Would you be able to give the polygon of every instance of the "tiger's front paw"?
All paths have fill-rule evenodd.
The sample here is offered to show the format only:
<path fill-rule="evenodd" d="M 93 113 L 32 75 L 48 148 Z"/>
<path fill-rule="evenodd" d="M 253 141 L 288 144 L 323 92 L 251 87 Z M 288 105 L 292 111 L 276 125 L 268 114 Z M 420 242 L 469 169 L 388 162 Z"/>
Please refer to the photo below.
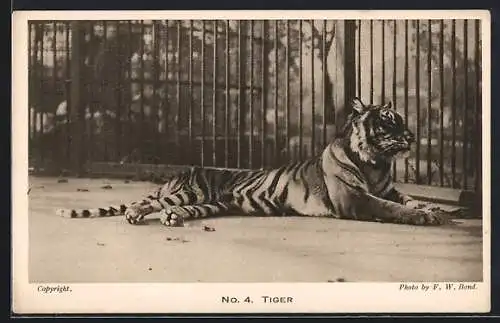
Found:
<path fill-rule="evenodd" d="M 413 209 L 423 209 L 426 205 L 426 204 L 420 201 L 411 199 L 413 200 L 408 200 L 405 204 L 405 206 L 410 208 Z"/>
<path fill-rule="evenodd" d="M 171 208 L 164 209 L 160 211 L 160 221 L 163 225 L 167 226 L 176 227 L 183 227 L 184 225 L 184 221 L 181 212 L 175 212 L 178 211 L 175 207 L 171 207 Z"/>
<path fill-rule="evenodd" d="M 125 217 L 128 222 L 129 223 L 134 225 L 139 223 L 143 220 L 144 216 L 140 211 L 140 209 L 132 207 L 129 207 L 125 212 Z"/>
<path fill-rule="evenodd" d="M 414 225 L 441 225 L 445 223 L 445 221 L 441 214 L 435 212 L 424 210 L 415 210 L 415 212 L 405 215 L 400 218 L 400 223 Z"/>

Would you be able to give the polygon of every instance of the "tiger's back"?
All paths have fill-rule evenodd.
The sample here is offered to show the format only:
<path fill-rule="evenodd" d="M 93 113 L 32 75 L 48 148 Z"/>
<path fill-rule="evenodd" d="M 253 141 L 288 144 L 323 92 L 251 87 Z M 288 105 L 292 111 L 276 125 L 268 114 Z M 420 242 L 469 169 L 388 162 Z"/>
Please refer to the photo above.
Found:
<path fill-rule="evenodd" d="M 181 186 L 173 185 L 169 181 L 163 186 L 161 196 L 173 195 L 183 190 L 196 192 L 203 197 L 199 198 L 205 203 L 224 201 L 228 202 L 233 210 L 238 211 L 243 215 L 284 215 L 288 213 L 298 215 L 316 215 L 320 216 L 329 214 L 328 197 L 322 176 L 321 165 L 321 156 L 306 161 L 292 163 L 275 169 L 267 170 L 233 170 L 195 167 L 180 176 L 174 176 L 171 180 L 176 181 L 180 177 L 185 177 L 186 179 Z"/>

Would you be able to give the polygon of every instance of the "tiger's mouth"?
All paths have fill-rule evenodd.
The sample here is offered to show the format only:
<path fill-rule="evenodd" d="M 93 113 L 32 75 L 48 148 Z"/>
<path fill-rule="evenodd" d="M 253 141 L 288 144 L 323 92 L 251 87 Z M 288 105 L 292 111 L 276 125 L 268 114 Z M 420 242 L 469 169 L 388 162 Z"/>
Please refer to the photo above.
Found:
<path fill-rule="evenodd" d="M 394 143 L 390 145 L 383 148 L 382 151 L 383 154 L 389 157 L 402 158 L 400 157 L 404 158 L 409 156 L 411 149 L 411 145 L 406 142 L 397 142 L 399 143 Z"/>

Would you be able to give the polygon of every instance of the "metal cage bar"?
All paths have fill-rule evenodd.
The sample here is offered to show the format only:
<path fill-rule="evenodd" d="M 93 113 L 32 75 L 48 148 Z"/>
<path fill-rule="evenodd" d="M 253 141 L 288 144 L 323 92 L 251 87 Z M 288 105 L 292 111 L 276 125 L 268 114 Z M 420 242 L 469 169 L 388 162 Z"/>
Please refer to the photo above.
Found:
<path fill-rule="evenodd" d="M 406 19 L 404 26 L 405 26 L 404 31 L 405 44 L 404 53 L 404 114 L 405 126 L 408 127 L 409 107 L 408 89 L 409 87 L 409 45 L 408 47 L 409 39 L 409 25 Z M 405 158 L 404 181 L 407 184 L 409 180 L 409 162 L 408 158 Z"/>
<path fill-rule="evenodd" d="M 432 181 L 432 131 L 432 73 L 432 21 L 428 20 L 428 24 L 427 63 L 427 121 L 427 158 L 427 184 L 430 185 Z"/>
<path fill-rule="evenodd" d="M 451 72 L 452 76 L 451 97 L 451 107 L 452 129 L 452 138 L 451 161 L 452 183 L 452 187 L 455 188 L 457 187 L 456 160 L 457 152 L 456 153 L 457 143 L 456 139 L 457 135 L 457 131 L 456 112 L 457 111 L 456 104 L 456 22 L 453 18 L 451 25 Z"/>
<path fill-rule="evenodd" d="M 217 165 L 217 153 L 216 155 L 217 149 L 217 113 L 216 108 L 217 110 L 217 89 L 216 84 L 217 86 L 218 64 L 218 58 L 217 60 L 218 55 L 217 50 L 218 50 L 217 41 L 218 32 L 217 31 L 217 20 L 214 20 L 213 23 L 214 34 L 213 57 L 213 63 L 212 86 L 212 146 L 212 165 L 215 166 Z M 180 84 L 179 87 L 180 90 Z"/>
<path fill-rule="evenodd" d="M 421 126 L 420 119 L 421 121 L 420 104 L 420 36 L 419 38 L 420 30 L 420 22 L 416 21 L 416 50 L 415 72 L 416 106 L 416 146 L 415 169 L 415 180 L 417 184 L 420 184 L 420 157 L 421 135 Z"/>
<path fill-rule="evenodd" d="M 230 50 L 230 27 L 228 19 L 225 24 L 226 31 L 225 38 L 226 43 L 225 44 L 225 123 L 224 132 L 225 136 L 224 141 L 224 146 L 225 150 L 224 157 L 224 166 L 227 168 L 229 165 L 229 139 L 230 117 L 230 64 L 230 54 L 229 56 Z"/>
<path fill-rule="evenodd" d="M 467 107 L 469 99 L 468 82 L 468 21 L 464 19 L 463 26 L 463 53 L 464 58 L 463 62 L 464 80 L 464 103 L 462 119 L 463 123 L 462 130 L 462 145 L 463 149 L 462 160 L 462 166 L 463 178 L 462 182 L 463 188 L 467 188 L 468 184 L 468 168 L 468 145 L 469 143 L 467 130 L 469 125 L 468 115 L 468 111 Z"/>
<path fill-rule="evenodd" d="M 248 168 L 253 168 L 253 161 L 254 139 L 254 98 L 253 100 L 254 84 L 254 42 L 250 41 L 249 69 L 250 69 L 249 82 L 250 91 L 249 98 L 249 122 L 250 120 L 249 129 L 249 135 L 248 148 L 249 152 L 248 161 Z M 250 34 L 251 40 L 254 35 L 254 21 L 250 19 Z"/>
<path fill-rule="evenodd" d="M 261 58 L 262 62 L 261 79 L 262 90 L 261 93 L 261 157 L 261 167 L 264 167 L 266 164 L 266 159 L 267 155 L 266 153 L 267 129 L 266 123 L 267 113 L 267 93 L 266 89 L 268 84 L 266 76 L 266 72 L 268 68 L 267 63 L 266 51 L 267 49 L 265 37 L 268 31 L 267 25 L 267 21 L 263 19 L 262 23 L 261 46 Z"/>
<path fill-rule="evenodd" d="M 200 145 L 201 154 L 200 152 L 201 162 L 201 166 L 205 166 L 205 123 L 206 125 L 205 118 L 205 74 L 206 70 L 205 65 L 206 55 L 205 51 L 206 31 L 206 22 L 204 19 L 202 22 L 202 27 L 201 50 L 201 59 L 200 72 L 201 76 L 200 99 L 201 126 L 201 141 Z"/>
<path fill-rule="evenodd" d="M 444 20 L 440 20 L 439 37 L 439 93 L 440 91 L 439 98 L 439 185 L 444 187 L 444 152 L 445 148 L 444 143 L 444 104 L 444 98 L 445 94 L 444 89 Z"/>
<path fill-rule="evenodd" d="M 310 63 L 311 67 L 311 141 L 310 139 L 311 145 L 311 156 L 315 156 L 316 136 L 316 126 L 315 122 L 316 110 L 315 104 L 316 102 L 315 97 L 316 93 L 315 88 L 315 56 L 314 39 L 315 38 L 311 37 L 311 56 L 310 54 L 311 59 Z M 310 20 L 311 28 L 311 35 L 314 35 L 314 31 L 315 25 L 314 20 Z"/>

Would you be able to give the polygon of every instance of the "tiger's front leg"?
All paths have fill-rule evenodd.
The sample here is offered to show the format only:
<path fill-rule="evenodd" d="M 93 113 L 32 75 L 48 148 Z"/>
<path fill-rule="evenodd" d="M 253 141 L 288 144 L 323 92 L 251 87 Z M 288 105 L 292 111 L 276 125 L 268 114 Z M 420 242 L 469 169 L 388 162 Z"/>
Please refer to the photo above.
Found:
<path fill-rule="evenodd" d="M 415 200 L 409 196 L 401 192 L 394 188 L 388 192 L 383 198 L 386 200 L 392 201 L 406 206 L 412 209 L 420 209 L 424 208 L 427 204 L 420 202 L 422 201 Z"/>
<path fill-rule="evenodd" d="M 414 208 L 391 201 L 383 199 L 367 193 L 365 193 L 360 197 L 361 199 L 360 203 L 363 213 L 368 214 L 375 219 L 379 219 L 385 222 L 389 222 L 402 224 L 419 225 L 440 225 L 444 223 L 444 219 L 437 213 L 431 211 Z M 406 204 L 410 204 L 408 200 Z"/>
<path fill-rule="evenodd" d="M 409 208 L 413 209 L 417 209 L 429 213 L 433 213 L 435 217 L 440 217 L 443 223 L 450 223 L 450 213 L 441 209 L 441 207 L 435 204 L 431 203 L 425 203 L 421 201 L 413 199 L 413 198 L 393 188 L 384 198 L 391 201 L 402 204 Z"/>
<path fill-rule="evenodd" d="M 179 205 L 169 206 L 164 209 L 160 212 L 160 221 L 164 226 L 180 227 L 184 225 L 184 220 L 189 219 L 206 218 L 204 217 L 220 216 L 228 213 L 232 207 L 229 202 L 215 202 L 207 204 L 187 205 Z"/>
<path fill-rule="evenodd" d="M 125 211 L 125 217 L 127 221 L 131 224 L 137 224 L 143 221 L 146 216 L 152 213 L 157 212 L 163 209 L 163 205 L 159 201 L 155 199 L 145 199 L 142 201 L 136 202 L 129 206 Z"/>

